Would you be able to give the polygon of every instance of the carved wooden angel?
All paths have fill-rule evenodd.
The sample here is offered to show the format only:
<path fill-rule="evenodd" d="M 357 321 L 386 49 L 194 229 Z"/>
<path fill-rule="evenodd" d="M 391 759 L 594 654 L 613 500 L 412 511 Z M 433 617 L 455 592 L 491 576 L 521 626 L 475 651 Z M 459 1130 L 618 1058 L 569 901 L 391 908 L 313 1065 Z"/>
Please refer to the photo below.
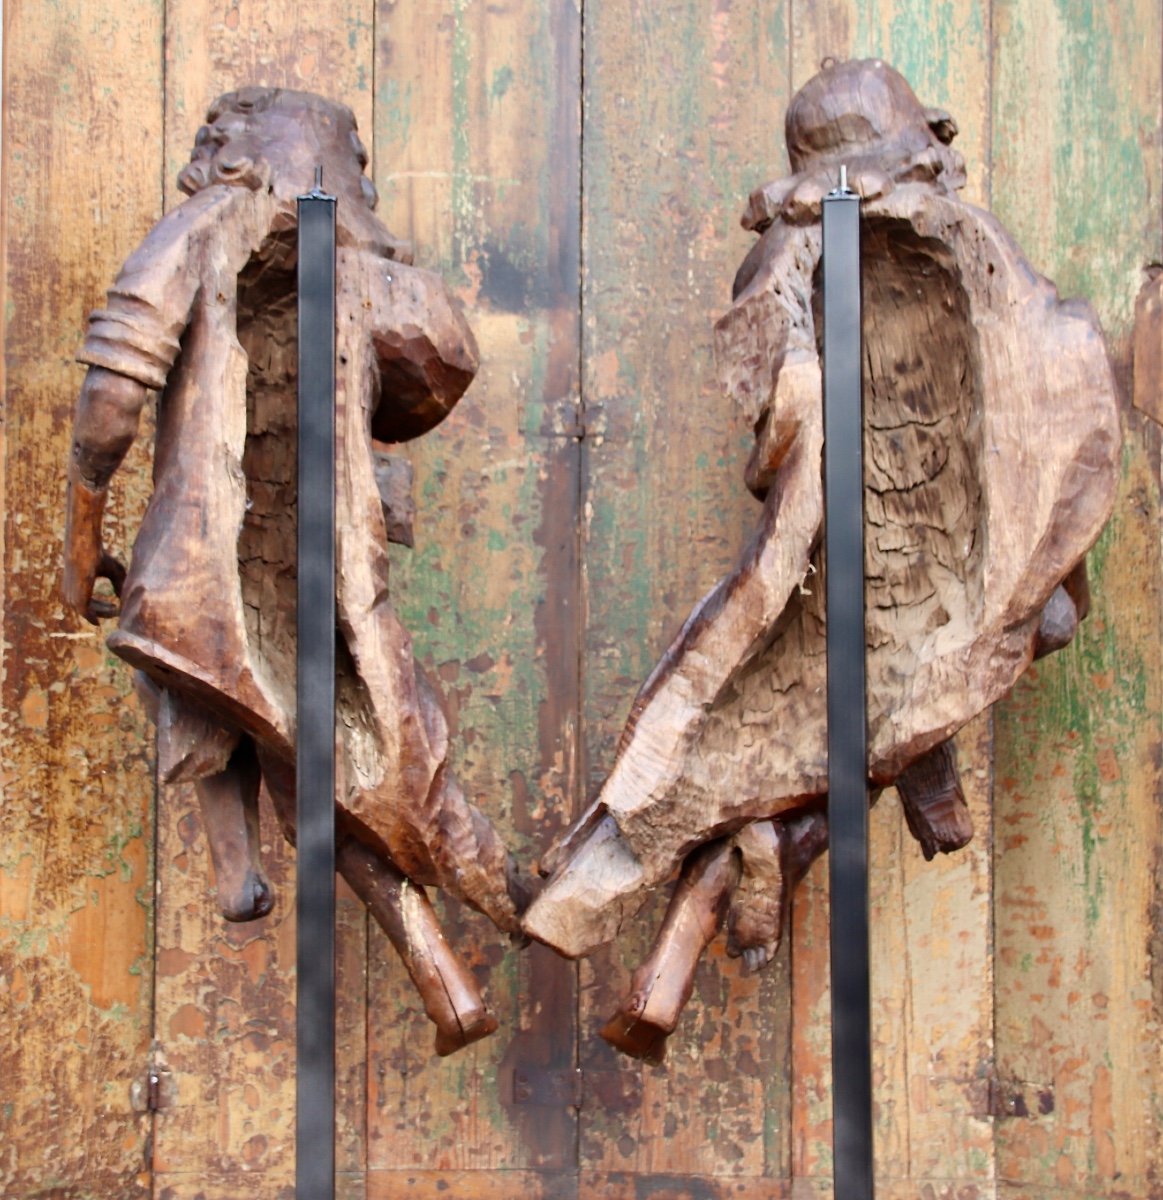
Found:
<path fill-rule="evenodd" d="M 409 440 L 439 424 L 467 388 L 478 366 L 475 342 L 456 301 L 436 275 L 412 266 L 409 251 L 373 215 L 376 196 L 351 110 L 313 95 L 281 89 L 248 88 L 222 96 L 212 107 L 178 184 L 191 197 L 164 217 L 127 260 L 102 309 L 94 313 L 79 359 L 89 366 L 76 411 L 69 483 L 64 592 L 67 604 L 90 620 L 120 616 L 109 647 L 137 669 L 159 727 L 159 772 L 164 782 L 193 781 L 199 796 L 223 913 L 242 921 L 266 913 L 273 902 L 257 856 L 257 797 L 263 779 L 290 838 L 294 819 L 296 533 L 296 196 L 310 190 L 318 164 L 337 203 L 337 586 L 339 869 L 386 929 L 418 986 L 437 1029 L 437 1050 L 445 1054 L 495 1029 L 471 974 L 444 941 L 422 885 L 442 886 L 513 933 L 524 901 L 523 885 L 495 829 L 464 796 L 449 766 L 447 721 L 388 599 L 388 539 L 411 541 L 401 502 L 401 462 L 386 458 L 375 443 Z M 153 492 L 127 570 L 104 548 L 100 529 L 109 481 L 135 436 L 140 411 L 151 390 L 159 396 Z M 110 580 L 121 604 L 93 596 L 99 578 Z"/>
<path fill-rule="evenodd" d="M 612 770 L 587 812 L 542 862 L 551 878 L 523 922 L 531 935 L 574 957 L 614 938 L 648 893 L 679 869 L 679 881 L 653 952 L 603 1035 L 632 1054 L 657 1059 L 689 993 L 697 958 L 726 917 L 730 949 L 756 968 L 770 959 L 779 943 L 792 886 L 827 844 L 824 627 L 821 536 L 820 199 L 837 184 L 840 164 L 862 197 L 869 786 L 875 791 L 896 782 L 908 820 L 927 857 L 963 845 L 972 834 L 949 740 L 960 727 L 1008 691 L 1035 655 L 1068 643 L 1087 605 L 1083 559 L 1112 510 L 1120 436 L 1112 376 L 1094 317 L 1086 305 L 1061 302 L 994 218 L 959 199 L 964 163 L 949 145 L 957 129 L 948 114 L 922 108 L 904 78 L 880 60 L 828 65 L 792 99 L 785 128 L 793 175 L 754 194 L 743 222 L 760 236 L 735 279 L 732 307 L 715 328 L 720 378 L 756 435 L 745 480 L 763 505 L 757 532 L 738 564 L 696 607 L 633 703 Z"/>

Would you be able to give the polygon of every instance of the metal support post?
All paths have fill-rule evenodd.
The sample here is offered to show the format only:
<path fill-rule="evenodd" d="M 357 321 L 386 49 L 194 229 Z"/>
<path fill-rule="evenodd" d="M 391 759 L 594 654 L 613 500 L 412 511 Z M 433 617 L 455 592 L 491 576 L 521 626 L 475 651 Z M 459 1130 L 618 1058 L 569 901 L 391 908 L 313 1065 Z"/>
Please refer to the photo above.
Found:
<path fill-rule="evenodd" d="M 823 359 L 826 585 L 829 858 L 830 862 L 833 1116 L 834 1124 L 834 1193 L 837 1200 L 871 1200 L 874 1193 L 873 1173 L 868 884 L 868 818 L 864 563 L 863 427 L 860 248 L 860 199 L 847 188 L 843 168 L 839 187 L 823 200 Z"/>
<path fill-rule="evenodd" d="M 333 1200 L 335 1193 L 335 563 L 335 377 L 336 199 L 322 192 L 321 170 L 317 170 L 314 191 L 298 199 L 298 461 L 297 762 L 297 1005 L 296 1200 Z"/>

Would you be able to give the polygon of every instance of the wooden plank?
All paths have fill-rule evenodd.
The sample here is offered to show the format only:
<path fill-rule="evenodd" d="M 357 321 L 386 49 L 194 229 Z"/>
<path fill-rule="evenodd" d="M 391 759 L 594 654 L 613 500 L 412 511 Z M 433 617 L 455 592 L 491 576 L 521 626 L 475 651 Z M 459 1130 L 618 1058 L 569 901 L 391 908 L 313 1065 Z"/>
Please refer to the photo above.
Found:
<path fill-rule="evenodd" d="M 189 1177 L 169 1176 L 156 1194 L 157 1200 L 237 1200 L 241 1196 L 255 1196 L 257 1200 L 294 1200 L 295 1185 L 291 1178 L 281 1182 L 276 1178 L 268 1176 L 257 1177 L 248 1173 L 204 1174 Z M 362 1172 L 351 1176 L 340 1172 L 336 1177 L 335 1200 L 365 1200 L 365 1178 Z"/>
<path fill-rule="evenodd" d="M 158 955 L 157 1040 L 177 1087 L 176 1102 L 159 1115 L 155 1143 L 158 1188 L 182 1197 L 199 1180 L 246 1171 L 248 1188 L 262 1190 L 294 1185 L 294 860 L 267 810 L 263 817 L 263 855 L 277 896 L 275 912 L 260 921 L 230 927 L 218 916 L 211 891 L 212 873 L 191 788 L 163 790 L 158 835 L 159 893 L 156 919 Z M 354 108 L 366 143 L 372 145 L 372 9 L 369 3 L 281 3 L 210 10 L 201 0 L 171 0 L 166 9 L 165 177 L 167 206 L 183 199 L 173 183 L 211 100 L 224 91 L 251 84 L 314 90 Z M 338 1093 L 337 1166 L 353 1189 L 366 1160 L 365 989 L 367 919 L 363 907 L 341 886 L 338 921 Z"/>
<path fill-rule="evenodd" d="M 1095 303 L 1127 394 L 1123 482 L 1114 518 L 1090 559 L 1094 607 L 1074 647 L 1040 665 L 999 712 L 997 753 L 997 1044 L 999 1073 L 1052 1093 L 1054 1111 L 998 1126 L 998 1174 L 1021 1194 L 1148 1195 L 1160 1161 L 1158 1124 L 1152 1115 L 1160 1092 L 1157 845 L 1161 702 L 1158 430 L 1129 409 L 1129 332 L 1143 264 L 1160 256 L 1160 11 L 1155 3 L 1127 3 L 1097 15 L 1086 3 L 997 2 L 994 7 L 994 206 L 1040 269 L 1056 280 L 1063 295 L 1081 294 Z"/>
<path fill-rule="evenodd" d="M 988 1192 L 994 1176 L 993 1127 L 988 1114 L 988 1083 L 993 1051 L 991 866 L 992 862 L 992 720 L 984 714 L 964 730 L 957 741 L 963 787 L 975 830 L 974 840 L 964 850 L 926 862 L 908 832 L 894 791 L 884 794 L 876 818 L 880 889 L 874 926 L 874 1024 L 884 1080 L 878 1093 L 879 1159 L 884 1176 L 921 1181 L 946 1176 Z"/>
<path fill-rule="evenodd" d="M 926 863 L 906 830 L 894 791 L 884 795 L 870 821 L 874 1043 L 875 1159 L 878 1195 L 897 1180 L 920 1191 L 925 1181 L 947 1175 L 988 1190 L 993 1177 L 992 1129 L 982 1110 L 981 1088 L 992 1062 L 991 892 L 992 882 L 990 790 L 992 754 L 989 719 L 979 719 L 958 738 L 959 763 L 976 830 L 974 842 L 964 851 Z M 958 0 L 939 9 L 911 0 L 881 0 L 857 7 L 841 4 L 794 5 L 791 73 L 798 88 L 816 73 L 823 58 L 882 57 L 906 76 L 922 104 L 945 108 L 959 125 L 956 147 L 966 158 L 968 201 L 986 203 L 989 183 L 989 5 L 982 0 Z M 829 1195 L 832 1152 L 827 873 L 825 865 L 812 871 L 796 899 L 792 954 L 793 1173 L 798 1181 Z"/>
<path fill-rule="evenodd" d="M 1144 265 L 1159 258 L 1160 232 L 1158 214 L 1160 72 L 1157 6 L 1147 0 L 1130 0 L 1100 20 L 1085 0 L 994 0 L 992 137 L 994 211 L 1013 233 L 1035 267 L 1053 278 L 1063 296 L 1083 296 L 1095 304 L 1108 336 L 1118 341 L 1130 325 Z"/>
<path fill-rule="evenodd" d="M 872 814 L 870 832 L 874 1048 L 875 1152 L 878 1196 L 895 1180 L 910 1181 L 918 1192 L 931 1179 L 947 1176 L 970 1186 L 991 1189 L 994 1172 L 992 1125 L 988 1118 L 988 1081 L 992 1064 L 991 807 L 991 719 L 986 715 L 970 725 L 958 738 L 960 770 L 976 833 L 966 850 L 926 863 L 907 832 L 894 790 L 883 794 Z M 831 1135 L 827 875 L 823 864 L 813 868 L 797 893 L 793 923 L 792 960 L 793 992 L 793 1175 L 827 1195 L 831 1169 Z"/>
<path fill-rule="evenodd" d="M 711 351 L 713 322 L 729 305 L 732 276 L 753 240 L 738 223 L 749 192 L 784 169 L 779 117 L 789 95 L 787 64 L 789 5 L 667 5 L 598 0 L 585 6 L 584 324 L 583 383 L 586 429 L 584 564 L 586 597 L 583 716 L 587 790 L 592 793 L 612 764 L 615 745 L 635 692 L 695 602 L 727 571 L 757 520 L 758 508 L 741 479 L 751 439 L 719 388 Z M 787 1172 L 789 1118 L 786 1063 L 788 1001 L 785 957 L 758 978 L 746 978 L 717 942 L 700 966 L 692 999 L 661 1067 L 642 1069 L 640 1103 L 582 1111 L 581 1165 L 596 1181 L 589 1195 L 628 1179 L 673 1172 L 697 1178 L 709 1196 L 712 1176 L 780 1177 Z M 596 1028 L 613 1014 L 661 919 L 664 897 L 639 913 L 616 947 L 600 950 L 582 966 L 580 1063 L 585 1071 L 625 1069 L 628 1063 L 596 1037 Z"/>
<path fill-rule="evenodd" d="M 59 5 L 8 4 L 4 12 L 3 255 L 3 619 L 0 660 L 4 802 L 0 807 L 0 969 L 5 1017 L 0 1049 L 4 1101 L 0 1114 L 0 1189 L 5 1195 L 144 1196 L 150 1191 L 147 1152 L 150 1121 L 131 1107 L 130 1086 L 147 1069 L 150 1029 L 151 766 L 145 720 L 131 698 L 128 674 L 105 652 L 102 633 L 63 615 L 58 593 L 71 408 L 83 375 L 72 360 L 90 307 L 97 305 L 122 256 L 160 211 L 160 3 L 136 0 L 112 10 L 67 0 Z M 127 465 L 105 527 L 108 544 L 121 554 L 142 504 L 147 460 L 137 453 Z"/>
<path fill-rule="evenodd" d="M 438 270 L 459 292 L 480 346 L 483 369 L 446 425 L 407 449 L 416 465 L 416 548 L 395 556 L 394 601 L 415 638 L 416 652 L 439 684 L 450 717 L 454 764 L 467 792 L 509 836 L 520 859 L 530 864 L 577 805 L 577 402 L 580 23 L 575 6 L 519 2 L 501 6 L 433 0 L 419 5 L 381 4 L 377 10 L 376 159 L 386 222 L 414 242 L 418 263 Z M 444 906 L 446 930 L 476 971 L 502 1027 L 494 1037 L 444 1061 L 432 1056 L 430 1032 L 391 953 L 373 942 L 369 1013 L 369 1167 L 469 1171 L 475 1188 L 491 1186 L 480 1172 L 522 1167 L 573 1169 L 577 1117 L 565 1104 L 516 1104 L 512 1080 L 516 1069 L 564 1070 L 574 1066 L 575 969 L 539 946 L 517 952 L 482 917 Z"/>
<path fill-rule="evenodd" d="M 792 1194 L 789 1180 L 773 1179 L 770 1175 L 717 1178 L 700 1175 L 630 1173 L 602 1171 L 586 1171 L 581 1175 L 580 1196 L 587 1200 L 691 1200 L 788 1200 Z"/>

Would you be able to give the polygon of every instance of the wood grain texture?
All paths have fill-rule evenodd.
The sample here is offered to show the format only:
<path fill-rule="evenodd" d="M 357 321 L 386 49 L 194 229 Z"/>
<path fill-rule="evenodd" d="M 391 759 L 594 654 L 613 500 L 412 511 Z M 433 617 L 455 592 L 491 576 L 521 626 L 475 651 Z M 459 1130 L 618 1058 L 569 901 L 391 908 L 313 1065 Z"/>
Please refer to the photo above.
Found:
<path fill-rule="evenodd" d="M 730 279 L 749 242 L 737 222 L 748 192 L 782 166 L 781 118 L 787 99 L 788 5 L 669 5 L 600 0 L 585 5 L 586 96 L 585 103 L 583 358 L 586 437 L 584 533 L 584 751 L 587 794 L 606 775 L 632 696 L 687 611 L 732 561 L 755 520 L 758 507 L 740 487 L 748 434 L 717 384 L 712 353 L 711 326 L 729 303 Z M 633 1107 L 582 1112 L 582 1168 L 602 1172 L 675 1172 L 700 1179 L 684 1186 L 712 1189 L 709 1177 L 782 1175 L 787 1156 L 786 977 L 779 964 L 760 977 L 743 978 L 739 963 L 726 960 L 720 939 L 695 974 L 694 998 L 670 1043 L 665 1067 L 642 1069 L 642 1101 Z M 640 934 L 582 964 L 582 1070 L 613 1069 L 618 1057 L 595 1035 L 627 990 L 630 970 L 644 957 L 665 905 L 655 902 L 640 914 Z"/>
<path fill-rule="evenodd" d="M 1129 335 L 1143 264 L 1159 258 L 1158 196 L 1160 187 L 1160 12 L 1154 3 L 1124 5 L 1099 22 L 1089 5 L 1069 2 L 1016 4 L 1001 0 L 994 4 L 994 208 L 1019 236 L 1037 267 L 1054 275 L 1065 294 L 1080 293 L 1094 301 L 1118 365 L 1125 400 L 1123 478 L 1114 518 L 1091 558 L 1094 606 L 1075 646 L 1044 663 L 999 711 L 996 791 L 997 1051 L 999 1075 L 1053 1091 L 1053 1112 L 998 1123 L 998 1175 L 1023 1194 L 1146 1195 L 1156 1188 L 1161 1149 L 1154 1109 L 1160 1086 L 1157 852 L 1161 698 L 1158 431 L 1130 408 Z"/>
<path fill-rule="evenodd" d="M 213 1178 L 216 1173 L 249 1171 L 257 1189 L 264 1190 L 293 1179 L 294 1069 L 294 993 L 289 984 L 295 959 L 293 858 L 266 803 L 259 839 L 263 861 L 277 898 L 275 909 L 265 919 L 239 924 L 224 923 L 206 892 L 212 868 L 192 786 L 164 788 L 159 807 L 158 857 L 160 886 L 157 910 L 157 1045 L 176 1087 L 174 1101 L 157 1115 L 154 1153 L 155 1185 L 161 1193 Z M 340 962 L 348 953 L 347 939 L 341 938 Z"/>
<path fill-rule="evenodd" d="M 69 453 L 67 414 L 82 374 L 72 361 L 86 308 L 96 301 L 125 241 L 157 217 L 160 207 L 160 5 L 148 0 L 109 10 L 83 3 L 6 5 L 4 16 L 4 304 L 2 732 L 0 738 L 4 800 L 0 808 L 0 1071 L 0 1192 L 7 1196 L 147 1196 L 149 1119 L 131 1108 L 130 1089 L 148 1062 L 152 968 L 150 954 L 152 771 L 144 718 L 130 697 L 129 680 L 105 651 L 100 634 L 65 617 L 58 595 L 63 514 L 62 466 Z M 144 458 L 135 455 L 111 517 L 112 538 L 120 547 L 141 511 L 146 475 Z"/>
<path fill-rule="evenodd" d="M 1163 424 L 1163 274 L 1152 265 L 1136 299 L 1132 349 L 1133 388 L 1132 395 L 1134 407 L 1159 424 Z"/>
<path fill-rule="evenodd" d="M 354 112 L 365 144 L 372 150 L 372 80 L 371 76 L 373 11 L 371 0 L 342 0 L 328 5 L 319 0 L 297 3 L 281 0 L 269 3 L 240 0 L 211 3 L 206 0 L 168 0 L 165 11 L 165 183 L 167 209 L 181 200 L 174 181 L 188 158 L 190 144 L 211 102 L 222 93 L 247 85 L 281 87 L 314 92 L 348 105 Z"/>
<path fill-rule="evenodd" d="M 753 819 L 781 818 L 827 792 L 823 626 L 818 545 L 823 516 L 819 466 L 823 432 L 813 279 L 821 242 L 809 201 L 831 186 L 829 130 L 839 132 L 855 107 L 876 95 L 863 118 L 876 130 L 899 114 L 899 132 L 862 144 L 863 156 L 844 138 L 854 187 L 875 187 L 864 204 L 866 547 L 869 781 L 883 787 L 1009 690 L 1036 650 L 1043 608 L 1094 542 L 1112 510 L 1119 444 L 1114 382 L 1092 315 L 1059 302 L 1051 284 L 1034 273 L 996 221 L 956 198 L 961 161 L 936 139 L 906 82 L 881 60 L 860 60 L 823 71 L 796 96 L 787 139 L 797 174 L 773 187 L 787 195 L 739 273 L 732 310 L 715 326 L 721 381 L 757 434 L 746 482 L 765 502 L 753 539 L 734 567 L 694 609 L 635 699 L 612 769 L 595 800 L 554 852 L 551 878 L 522 921 L 529 934 L 574 957 L 614 938 L 647 893 L 670 877 L 689 849 Z M 939 174 L 931 182 L 891 183 L 915 173 L 922 159 Z M 902 107 L 886 102 L 895 81 Z"/>
<path fill-rule="evenodd" d="M 295 964 L 294 860 L 264 793 L 260 848 L 277 900 L 270 916 L 243 924 L 224 924 L 205 892 L 211 864 L 192 787 L 185 785 L 163 790 L 158 836 L 159 892 L 157 907 L 157 1056 L 171 1074 L 174 1092 L 157 1116 L 153 1160 L 158 1195 L 194 1196 L 223 1176 L 224 1196 L 243 1177 L 252 1195 L 273 1197 L 294 1186 L 294 994 L 289 985 Z M 337 902 L 337 1169 L 346 1176 L 361 1177 L 366 1153 L 366 908 L 342 885 Z"/>
<path fill-rule="evenodd" d="M 458 769 L 468 795 L 508 830 L 512 849 L 528 864 L 576 805 L 577 672 L 578 254 L 580 23 L 575 6 L 520 2 L 503 6 L 436 0 L 420 4 L 382 3 L 377 7 L 375 153 L 384 217 L 415 244 L 417 262 L 437 269 L 462 298 L 481 351 L 482 370 L 449 423 L 413 447 L 417 505 L 415 549 L 394 555 L 395 592 L 418 652 L 445 695 Z M 519 952 L 475 917 L 447 906 L 445 928 L 466 953 L 501 1027 L 494 1039 L 440 1064 L 417 1039 L 395 966 L 373 943 L 369 1003 L 369 1168 L 483 1171 L 534 1167 L 569 1170 L 575 1157 L 576 1115 L 564 1104 L 514 1104 L 514 1070 L 571 1068 L 574 1056 L 575 971 L 540 948 Z"/>

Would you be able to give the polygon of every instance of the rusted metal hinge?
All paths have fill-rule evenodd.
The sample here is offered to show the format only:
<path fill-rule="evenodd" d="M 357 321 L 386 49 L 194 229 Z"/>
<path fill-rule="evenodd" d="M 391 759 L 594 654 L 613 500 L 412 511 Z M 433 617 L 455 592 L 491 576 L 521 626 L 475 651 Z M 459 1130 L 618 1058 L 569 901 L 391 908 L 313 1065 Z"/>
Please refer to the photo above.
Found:
<path fill-rule="evenodd" d="M 551 1069 L 530 1067 L 515 1067 L 512 1076 L 512 1102 L 516 1105 L 583 1108 L 601 1108 L 613 1112 L 633 1110 L 641 1103 L 641 1074 L 630 1070 L 584 1070 L 580 1068 Z"/>
<path fill-rule="evenodd" d="M 984 1113 L 980 1115 L 987 1115 L 999 1120 L 1020 1119 L 1035 1119 L 1052 1114 L 1056 1110 L 1053 1084 L 1037 1084 L 1015 1079 L 1004 1079 L 992 1074 L 986 1082 Z"/>
<path fill-rule="evenodd" d="M 173 1106 L 176 1100 L 176 1082 L 170 1069 L 162 1062 L 154 1062 L 149 1066 L 144 1074 L 133 1081 L 130 1087 L 130 1100 L 132 1109 L 137 1112 L 158 1112 Z"/>

